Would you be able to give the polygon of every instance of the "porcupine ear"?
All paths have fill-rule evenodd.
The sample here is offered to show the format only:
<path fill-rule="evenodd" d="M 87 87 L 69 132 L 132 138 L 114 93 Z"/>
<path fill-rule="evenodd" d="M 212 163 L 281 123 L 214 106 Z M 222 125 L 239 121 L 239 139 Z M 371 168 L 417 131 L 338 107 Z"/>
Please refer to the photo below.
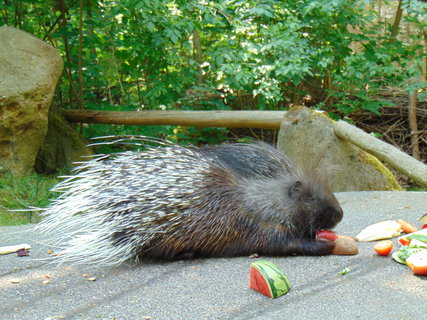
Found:
<path fill-rule="evenodd" d="M 291 198 L 295 198 L 302 194 L 302 182 L 298 180 L 290 186 L 288 191 Z"/>

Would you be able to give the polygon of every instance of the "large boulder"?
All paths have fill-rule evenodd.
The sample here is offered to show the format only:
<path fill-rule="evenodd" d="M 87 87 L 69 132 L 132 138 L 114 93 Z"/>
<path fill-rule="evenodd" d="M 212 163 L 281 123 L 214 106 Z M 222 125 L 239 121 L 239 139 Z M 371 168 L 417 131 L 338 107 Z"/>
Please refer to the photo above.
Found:
<path fill-rule="evenodd" d="M 49 108 L 56 85 L 63 68 L 63 62 L 60 55 L 56 49 L 26 32 L 10 27 L 0 27 L 0 157 L 0 172 L 9 171 L 15 175 L 21 176 L 29 174 L 33 168 L 37 153 L 44 139 L 47 129 Z"/>
<path fill-rule="evenodd" d="M 305 107 L 295 106 L 285 116 L 280 129 L 278 140 L 278 148 L 282 150 L 298 164 L 303 167 L 318 167 L 327 173 L 331 189 L 336 192 L 341 191 L 386 190 L 401 190 L 400 186 L 391 172 L 375 157 L 349 142 L 338 137 L 333 133 L 332 120 L 325 115 L 317 113 Z"/>

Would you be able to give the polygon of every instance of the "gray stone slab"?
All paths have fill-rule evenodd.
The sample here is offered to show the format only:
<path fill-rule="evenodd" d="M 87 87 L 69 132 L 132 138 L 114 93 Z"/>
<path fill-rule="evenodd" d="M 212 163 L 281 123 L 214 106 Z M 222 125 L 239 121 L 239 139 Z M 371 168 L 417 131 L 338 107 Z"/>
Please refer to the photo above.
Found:
<path fill-rule="evenodd" d="M 201 259 L 171 262 L 149 262 L 138 265 L 123 265 L 119 267 L 57 266 L 42 259 L 48 249 L 43 243 L 43 239 L 28 226 L 0 228 L 0 246 L 27 242 L 33 246 L 30 257 L 18 257 L 14 254 L 0 256 L 0 319 L 7 319 L 78 319 L 272 319 L 427 319 L 427 277 L 413 275 L 409 269 L 395 262 L 389 257 L 379 257 L 373 250 L 373 243 L 359 243 L 360 254 L 356 256 L 295 257 L 262 257 L 279 265 L 287 274 L 292 284 L 292 289 L 288 294 L 276 299 L 270 299 L 249 288 L 249 265 L 253 260 L 246 257 Z M 382 220 L 403 218 L 414 224 L 418 224 L 418 218 L 427 211 L 427 192 L 348 192 L 336 194 L 345 211 L 344 220 L 335 228 L 338 233 L 354 236 L 365 226 Z M 350 268 L 350 272 L 344 275 L 338 275 L 346 267 Z M 96 281 L 89 281 L 83 274 L 96 277 Z M 46 274 L 51 276 L 49 283 L 44 284 Z M 12 284 L 10 279 L 17 279 L 20 283 Z"/>

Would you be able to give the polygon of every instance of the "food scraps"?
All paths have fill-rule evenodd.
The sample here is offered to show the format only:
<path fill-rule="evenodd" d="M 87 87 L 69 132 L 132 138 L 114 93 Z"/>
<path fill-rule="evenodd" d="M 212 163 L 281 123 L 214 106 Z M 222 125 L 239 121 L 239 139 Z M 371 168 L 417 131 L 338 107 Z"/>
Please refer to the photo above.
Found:
<path fill-rule="evenodd" d="M 401 225 L 402 231 L 408 234 L 411 233 L 418 231 L 418 228 L 417 228 L 408 222 L 402 219 L 398 219 L 397 222 Z"/>
<path fill-rule="evenodd" d="M 361 231 L 355 238 L 358 241 L 373 241 L 378 240 L 389 239 L 400 235 L 402 231 L 402 227 L 397 221 L 391 220 L 388 220 L 376 223 L 370 225 Z"/>
<path fill-rule="evenodd" d="M 340 272 L 337 274 L 341 275 L 344 275 L 350 272 L 351 270 L 351 269 L 347 267 L 345 268 Z"/>
<path fill-rule="evenodd" d="M 328 240 L 333 242 L 334 241 L 337 239 L 337 235 L 333 231 L 329 230 L 321 230 L 316 233 L 316 238 L 319 239 L 323 239 Z"/>
<path fill-rule="evenodd" d="M 415 226 L 408 222 L 402 219 L 398 219 L 397 221 L 389 220 L 376 223 L 370 225 L 361 231 L 355 238 L 358 241 L 368 241 L 383 240 L 375 244 L 373 248 L 378 255 L 387 256 L 393 251 L 393 242 L 387 239 L 399 236 L 398 241 L 400 248 L 392 253 L 393 260 L 408 267 L 414 274 L 421 275 L 427 275 L 427 229 L 422 226 L 420 230 Z M 423 224 L 427 224 L 427 214 L 422 216 L 420 220 Z M 401 235 L 402 231 L 406 234 Z"/>
<path fill-rule="evenodd" d="M 8 254 L 17 252 L 18 251 L 23 249 L 27 250 L 32 248 L 31 247 L 29 244 L 24 243 L 22 244 L 16 245 L 4 246 L 0 247 L 0 255 Z"/>
<path fill-rule="evenodd" d="M 392 257 L 395 261 L 402 264 L 407 265 L 410 270 L 415 274 L 420 275 L 427 275 L 427 229 L 421 229 L 421 230 L 402 236 L 398 240 L 402 245 L 397 251 L 393 252 Z"/>
<path fill-rule="evenodd" d="M 388 256 L 392 250 L 393 246 L 393 242 L 390 240 L 384 240 L 379 242 L 374 245 L 374 249 L 379 255 L 384 256 Z"/>
<path fill-rule="evenodd" d="M 358 248 L 353 238 L 342 235 L 338 235 L 334 232 L 330 230 L 321 230 L 316 233 L 316 239 L 322 239 L 334 242 L 334 248 L 331 254 L 338 255 L 354 255 L 358 254 Z"/>
<path fill-rule="evenodd" d="M 332 254 L 337 255 L 356 255 L 360 252 L 359 251 L 358 247 L 353 238 L 341 235 L 338 235 L 336 240 L 334 241 L 335 245 Z"/>
<path fill-rule="evenodd" d="M 289 280 L 285 274 L 282 269 L 275 264 L 271 262 L 264 260 L 259 260 L 251 263 L 250 268 L 250 288 L 255 290 L 271 298 L 276 298 L 281 296 L 287 293 L 290 289 L 291 285 Z"/>
<path fill-rule="evenodd" d="M 408 267 L 412 270 L 414 274 L 421 275 L 427 275 L 427 250 L 425 249 L 424 249 L 410 256 L 406 259 L 406 263 Z"/>
<path fill-rule="evenodd" d="M 21 257 L 28 256 L 30 255 L 30 251 L 24 248 L 21 249 L 20 248 L 17 252 L 16 250 L 17 256 Z"/>

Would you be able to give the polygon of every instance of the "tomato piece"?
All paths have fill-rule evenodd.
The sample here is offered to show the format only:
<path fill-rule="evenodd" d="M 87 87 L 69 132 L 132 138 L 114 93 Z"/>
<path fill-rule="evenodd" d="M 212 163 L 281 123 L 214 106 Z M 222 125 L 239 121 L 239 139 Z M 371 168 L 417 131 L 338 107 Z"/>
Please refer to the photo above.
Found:
<path fill-rule="evenodd" d="M 427 228 L 427 224 L 423 224 L 421 227 L 421 229 L 426 229 Z"/>
<path fill-rule="evenodd" d="M 331 241 L 333 242 L 334 241 L 337 239 L 337 235 L 332 231 L 330 230 L 321 230 L 316 233 L 316 238 L 319 239 L 319 238 Z"/>
<path fill-rule="evenodd" d="M 401 243 L 401 244 L 405 246 L 409 246 L 410 242 L 410 240 L 409 239 L 405 237 L 402 237 L 397 240 Z"/>
<path fill-rule="evenodd" d="M 374 249 L 378 254 L 382 256 L 386 256 L 390 254 L 391 251 L 393 246 L 393 242 L 390 240 L 386 240 L 379 242 L 374 245 Z"/>
<path fill-rule="evenodd" d="M 406 263 L 409 268 L 413 271 L 413 273 L 420 275 L 427 275 L 427 250 L 424 250 L 412 255 L 406 259 Z"/>

